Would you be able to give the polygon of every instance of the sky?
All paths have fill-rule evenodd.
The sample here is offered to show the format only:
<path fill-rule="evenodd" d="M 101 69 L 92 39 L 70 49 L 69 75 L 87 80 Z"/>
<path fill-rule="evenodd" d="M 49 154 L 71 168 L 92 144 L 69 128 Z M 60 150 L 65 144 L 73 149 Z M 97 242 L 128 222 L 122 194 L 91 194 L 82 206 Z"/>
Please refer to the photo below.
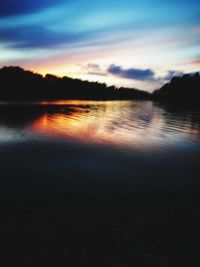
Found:
<path fill-rule="evenodd" d="M 152 91 L 160 87 L 174 76 L 199 71 L 200 67 L 200 0 L 142 0 L 138 1 L 132 0 L 83 0 L 0 0 L 0 66 L 11 65 L 18 65 L 26 69 L 32 70 L 43 74 L 50 73 L 60 76 L 67 76 L 86 80 L 104 82 L 108 85 L 131 87 Z"/>

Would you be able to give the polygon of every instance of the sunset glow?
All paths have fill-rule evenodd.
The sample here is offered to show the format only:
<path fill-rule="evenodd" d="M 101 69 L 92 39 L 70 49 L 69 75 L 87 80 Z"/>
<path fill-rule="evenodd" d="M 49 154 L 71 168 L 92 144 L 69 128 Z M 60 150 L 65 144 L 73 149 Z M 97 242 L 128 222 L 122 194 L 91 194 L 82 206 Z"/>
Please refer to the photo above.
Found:
<path fill-rule="evenodd" d="M 110 85 L 134 87 L 151 91 L 159 87 L 171 78 L 170 74 L 200 71 L 200 66 L 200 16 L 199 0 L 186 1 L 176 0 L 163 1 L 151 0 L 134 1 L 126 0 L 122 2 L 118 0 L 102 1 L 59 0 L 59 1 L 8 0 L 0 3 L 0 66 L 9 65 L 19 65 L 25 68 L 45 74 L 50 72 L 59 76 L 65 75 L 86 80 L 104 82 Z M 111 66 L 121 67 L 119 73 L 109 71 Z M 145 70 L 152 70 L 152 76 L 146 77 Z M 138 70 L 145 73 L 139 78 L 136 74 Z"/>

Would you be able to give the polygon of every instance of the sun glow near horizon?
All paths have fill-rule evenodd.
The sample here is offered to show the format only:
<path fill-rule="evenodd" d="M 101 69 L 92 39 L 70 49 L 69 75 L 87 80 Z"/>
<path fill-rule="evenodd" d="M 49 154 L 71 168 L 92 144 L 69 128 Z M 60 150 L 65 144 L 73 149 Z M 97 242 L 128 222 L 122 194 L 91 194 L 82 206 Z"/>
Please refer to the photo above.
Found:
<path fill-rule="evenodd" d="M 92 81 L 96 81 L 116 86 L 133 87 L 150 91 L 159 87 L 166 82 L 174 75 L 178 73 L 196 72 L 200 70 L 200 37 L 199 33 L 200 25 L 199 13 L 200 9 L 198 1 L 194 0 L 189 1 L 171 0 L 166 2 L 154 0 L 149 1 L 143 0 L 139 2 L 127 0 L 123 1 L 115 0 L 98 2 L 89 0 L 84 1 L 60 0 L 56 2 L 52 0 L 48 2 L 42 0 L 38 2 L 21 0 L 19 4 L 18 0 L 8 0 L 8 3 L 0 2 L 0 49 L 1 57 L 0 66 L 9 65 L 19 65 L 26 69 L 45 74 L 50 73 L 60 76 L 67 76 Z"/>

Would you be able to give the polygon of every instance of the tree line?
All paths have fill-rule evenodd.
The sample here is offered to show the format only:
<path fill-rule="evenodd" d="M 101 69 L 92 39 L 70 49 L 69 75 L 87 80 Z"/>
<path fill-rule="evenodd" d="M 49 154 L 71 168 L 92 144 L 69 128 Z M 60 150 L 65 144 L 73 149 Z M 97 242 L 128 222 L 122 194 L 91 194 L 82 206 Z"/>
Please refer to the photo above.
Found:
<path fill-rule="evenodd" d="M 107 86 L 103 83 L 84 81 L 79 79 L 75 79 L 67 77 L 58 77 L 54 75 L 48 74 L 44 76 L 40 75 L 40 74 L 25 70 L 20 67 L 8 66 L 10 67 L 4 67 L 0 69 L 0 101 L 34 101 L 45 100 L 68 99 L 102 100 L 114 100 L 139 99 L 160 101 L 180 103 L 183 102 L 198 103 L 200 98 L 200 76 L 198 72 L 194 74 L 186 74 L 180 77 L 175 77 L 168 83 L 151 94 L 147 92 L 133 88 L 122 88 L 124 87 L 117 88 L 114 86 Z"/>

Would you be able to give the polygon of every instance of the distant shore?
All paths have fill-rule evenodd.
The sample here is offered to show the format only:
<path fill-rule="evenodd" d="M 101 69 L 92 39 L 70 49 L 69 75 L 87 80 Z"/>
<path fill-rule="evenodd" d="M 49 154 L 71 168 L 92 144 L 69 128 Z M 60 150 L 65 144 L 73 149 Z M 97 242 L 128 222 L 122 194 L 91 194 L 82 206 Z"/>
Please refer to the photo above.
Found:
<path fill-rule="evenodd" d="M 54 75 L 48 74 L 44 77 L 42 75 L 25 70 L 19 67 L 11 67 L 4 67 L 0 69 L 0 84 L 2 85 L 0 91 L 0 101 L 38 101 L 68 99 L 91 100 L 132 100 L 130 99 L 139 100 L 152 100 L 169 103 L 184 104 L 194 105 L 197 104 L 200 97 L 200 76 L 198 72 L 195 74 L 186 74 L 181 77 L 175 77 L 168 83 L 158 90 L 155 90 L 152 94 L 145 91 L 132 88 L 117 88 L 114 86 L 109 86 L 96 82 L 83 81 L 78 79 L 74 79 L 67 77 L 60 78 Z"/>

